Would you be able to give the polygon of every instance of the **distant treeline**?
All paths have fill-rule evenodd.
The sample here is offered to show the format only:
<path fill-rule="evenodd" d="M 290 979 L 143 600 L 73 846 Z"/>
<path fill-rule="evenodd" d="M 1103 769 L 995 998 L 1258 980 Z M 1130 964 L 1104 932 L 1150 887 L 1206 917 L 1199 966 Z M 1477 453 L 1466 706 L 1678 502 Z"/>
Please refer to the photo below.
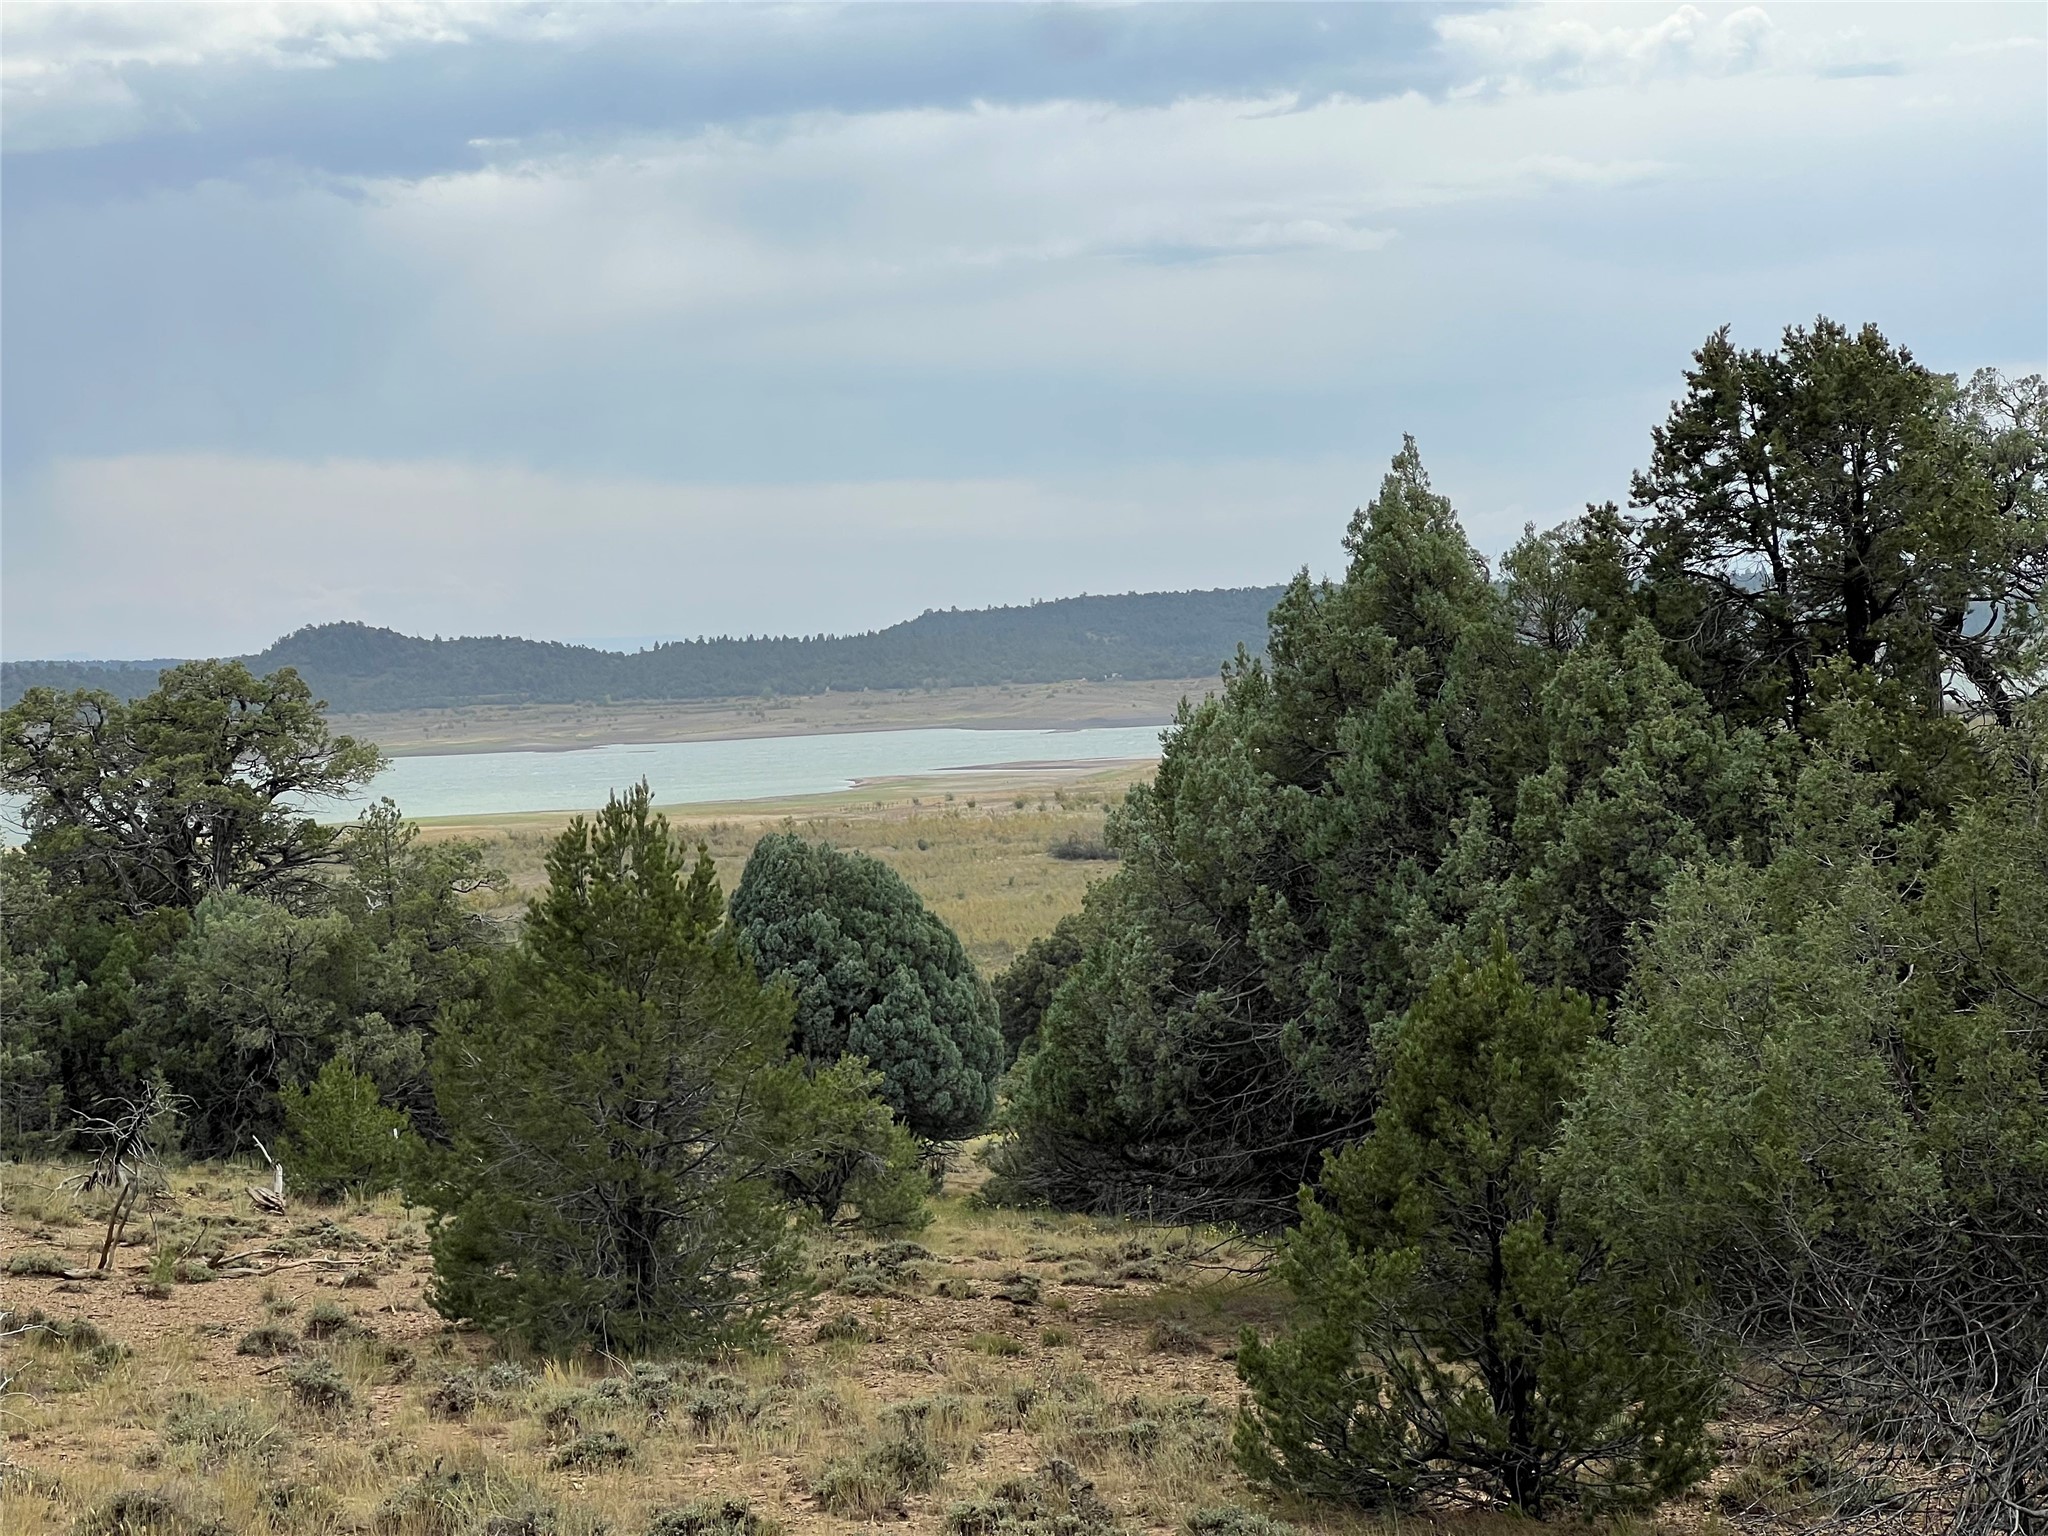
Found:
<path fill-rule="evenodd" d="M 337 712 L 371 712 L 482 703 L 650 701 L 1117 678 L 1172 678 L 1210 674 L 1243 646 L 1262 650 L 1268 613 L 1284 588 L 1274 587 L 1077 597 L 1015 607 L 930 612 L 888 628 L 854 636 L 713 638 L 670 643 L 632 654 L 504 636 L 428 640 L 354 622 L 308 626 L 243 660 L 260 675 L 290 666 Z M 30 687 L 95 688 L 129 700 L 152 691 L 166 662 L 10 662 L 0 663 L 0 703 L 11 705 Z"/>

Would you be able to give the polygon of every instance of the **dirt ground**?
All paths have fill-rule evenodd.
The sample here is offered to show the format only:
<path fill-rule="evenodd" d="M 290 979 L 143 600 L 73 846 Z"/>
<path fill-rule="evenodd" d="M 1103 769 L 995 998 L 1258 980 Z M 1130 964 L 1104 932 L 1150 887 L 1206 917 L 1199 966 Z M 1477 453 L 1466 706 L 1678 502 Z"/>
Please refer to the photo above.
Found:
<path fill-rule="evenodd" d="M 1481 1536 L 1520 1523 L 1482 1514 L 1403 1522 L 1263 1500 L 1234 1471 L 1227 1446 L 1239 1392 L 1230 1354 L 1239 1329 L 1275 1322 L 1281 1299 L 1256 1273 L 1259 1253 L 1218 1233 L 974 1208 L 971 1169 L 956 1177 L 914 1246 L 822 1233 L 811 1244 L 820 1292 L 782 1320 L 772 1347 L 700 1364 L 550 1363 L 503 1352 L 431 1310 L 424 1225 L 395 1198 L 264 1216 L 247 1194 L 256 1168 L 198 1164 L 174 1174 L 171 1193 L 136 1215 L 104 1276 L 94 1277 L 107 1202 L 62 1191 L 70 1167 L 7 1167 L 0 1181 L 0 1295 L 5 1341 L 0 1527 L 7 1535 L 353 1531 L 408 1536 L 539 1536 L 543 1532 L 726 1536 L 837 1532 L 876 1525 L 978 1536 L 971 1503 L 1003 1485 L 1053 1492 L 1067 1523 L 1002 1529 L 1065 1536 L 1182 1532 L 1195 1512 L 1228 1507 L 1334 1536 L 1429 1529 Z M 1703 1496 L 1656 1518 L 1606 1527 L 1618 1533 L 1730 1530 Z M 743 1520 L 718 1527 L 662 1514 L 712 1498 L 743 1501 Z M 909 1487 L 870 1474 L 908 1440 L 923 1447 Z M 1265 1526 L 1239 1525 L 1204 1536 L 1285 1536 Z"/>

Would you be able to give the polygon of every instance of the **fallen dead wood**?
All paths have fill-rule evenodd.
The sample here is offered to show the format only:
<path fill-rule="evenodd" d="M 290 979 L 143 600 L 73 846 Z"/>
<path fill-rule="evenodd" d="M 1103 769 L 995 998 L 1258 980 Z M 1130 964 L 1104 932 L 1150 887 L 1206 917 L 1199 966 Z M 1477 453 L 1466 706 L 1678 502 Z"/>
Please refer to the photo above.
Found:
<path fill-rule="evenodd" d="M 308 1267 L 319 1267 L 341 1270 L 359 1270 L 367 1267 L 360 1262 L 322 1257 L 314 1257 L 280 1262 L 264 1267 L 241 1267 L 216 1271 L 215 1278 L 244 1278 L 259 1277 L 284 1271 Z"/>

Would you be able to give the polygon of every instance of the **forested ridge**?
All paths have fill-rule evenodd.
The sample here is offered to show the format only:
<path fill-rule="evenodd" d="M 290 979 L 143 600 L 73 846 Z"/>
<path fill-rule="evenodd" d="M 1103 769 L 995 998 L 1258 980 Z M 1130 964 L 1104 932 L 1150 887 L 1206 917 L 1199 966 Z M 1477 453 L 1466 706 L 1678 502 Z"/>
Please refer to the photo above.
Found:
<path fill-rule="evenodd" d="M 979 610 L 935 610 L 881 630 L 847 636 L 716 637 L 674 642 L 632 653 L 504 636 L 425 639 L 355 622 L 308 625 L 244 660 L 259 676 L 290 666 L 337 712 L 371 712 L 483 703 L 653 701 L 1114 678 L 1167 678 L 1210 675 L 1243 644 L 1255 650 L 1263 643 L 1266 615 L 1283 589 L 1278 586 L 1079 597 Z M 23 661 L 0 663 L 0 702 L 10 706 L 32 687 L 99 689 L 130 700 L 152 692 L 168 662 Z"/>

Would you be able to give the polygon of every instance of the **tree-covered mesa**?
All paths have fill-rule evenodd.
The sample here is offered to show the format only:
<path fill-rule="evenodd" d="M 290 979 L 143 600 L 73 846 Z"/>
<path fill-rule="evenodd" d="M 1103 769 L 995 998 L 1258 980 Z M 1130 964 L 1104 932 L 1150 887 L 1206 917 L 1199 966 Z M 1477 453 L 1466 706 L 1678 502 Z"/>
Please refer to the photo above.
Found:
<path fill-rule="evenodd" d="M 291 667 L 339 711 L 372 712 L 478 704 L 681 700 L 1121 678 L 1152 679 L 1206 676 L 1243 644 L 1255 647 L 1276 588 L 1083 596 L 984 610 L 934 610 L 888 628 L 857 635 L 715 637 L 665 643 L 632 654 L 504 636 L 425 639 L 357 623 L 314 624 L 284 637 L 243 662 L 260 673 Z M 125 700 L 152 691 L 166 663 L 11 661 L 0 663 L 0 702 L 11 703 L 32 688 L 100 690 Z"/>
<path fill-rule="evenodd" d="M 476 993 L 499 941 L 465 897 L 498 881 L 473 844 L 425 843 L 387 800 L 366 809 L 352 826 L 325 825 L 313 814 L 366 784 L 381 762 L 372 745 L 332 735 L 307 686 L 288 670 L 258 679 L 237 663 L 190 663 L 167 672 L 157 691 L 127 703 L 99 693 L 32 691 L 0 717 L 0 788 L 22 800 L 26 842 L 0 855 L 0 1001 L 7 1023 L 0 1049 L 1 1132 L 10 1151 L 59 1150 L 71 1141 L 78 1114 L 160 1078 L 179 1103 L 183 1150 L 198 1155 L 228 1154 L 281 1131 L 287 1093 L 310 1086 L 334 1059 L 370 1080 L 384 1104 L 432 1122 L 426 1051 L 441 1009 Z"/>
<path fill-rule="evenodd" d="M 1239 1439 L 1244 1466 L 1276 1485 L 1374 1506 L 1477 1497 L 1537 1512 L 1648 1501 L 1699 1474 L 1702 1425 L 1735 1375 L 1843 1438 L 1845 1478 L 1886 1509 L 1940 1510 L 1968 1531 L 2039 1529 L 2048 1493 L 2048 735 L 2041 586 L 2048 575 L 2048 389 L 2041 380 L 1939 375 L 1879 334 L 1820 321 L 1753 352 L 1717 333 L 1699 351 L 1630 498 L 1521 541 L 1489 569 L 1408 444 L 1348 531 L 1342 579 L 1294 582 L 1273 611 L 1265 653 L 1227 668 L 1220 694 L 1181 713 L 1154 782 L 1134 789 L 1109 825 L 1120 860 L 1062 944 L 1028 956 L 998 985 L 1020 1046 L 993 1188 L 1008 1198 L 1289 1226 L 1279 1269 L 1299 1304 L 1294 1324 L 1241 1357 L 1254 1400 Z"/>

